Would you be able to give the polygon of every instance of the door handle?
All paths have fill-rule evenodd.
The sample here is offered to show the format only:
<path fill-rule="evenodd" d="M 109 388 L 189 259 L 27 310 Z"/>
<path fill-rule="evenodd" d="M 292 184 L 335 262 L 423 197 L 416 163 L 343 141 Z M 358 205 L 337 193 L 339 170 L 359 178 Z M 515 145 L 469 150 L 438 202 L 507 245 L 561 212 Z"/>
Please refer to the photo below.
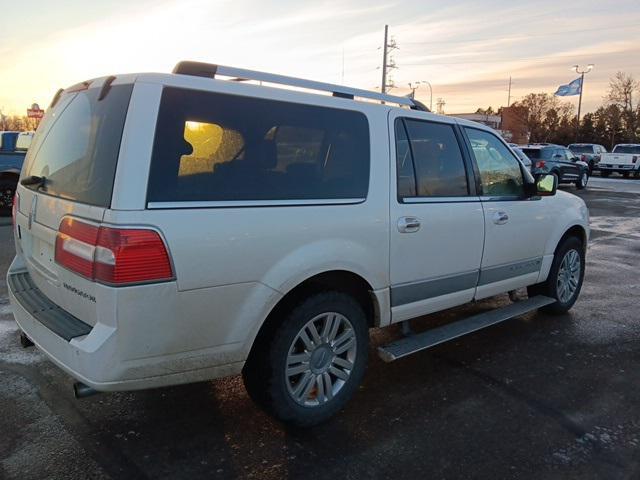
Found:
<path fill-rule="evenodd" d="M 416 217 L 407 216 L 409 217 L 403 217 L 399 218 L 397 225 L 399 232 L 404 233 L 412 233 L 417 231 L 420 229 L 421 223 L 419 219 Z"/>
<path fill-rule="evenodd" d="M 504 224 L 508 222 L 509 218 L 508 214 L 506 212 L 498 211 L 493 214 L 493 222 L 498 225 L 500 225 Z"/>

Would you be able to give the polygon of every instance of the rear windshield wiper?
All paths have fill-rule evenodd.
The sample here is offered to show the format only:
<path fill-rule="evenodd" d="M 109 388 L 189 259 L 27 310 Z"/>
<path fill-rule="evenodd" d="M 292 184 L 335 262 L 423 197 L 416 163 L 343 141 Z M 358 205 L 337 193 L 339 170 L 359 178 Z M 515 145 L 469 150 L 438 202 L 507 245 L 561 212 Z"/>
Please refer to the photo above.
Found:
<path fill-rule="evenodd" d="M 36 189 L 38 189 L 45 186 L 46 178 L 43 176 L 37 176 L 34 175 L 24 178 L 20 181 L 20 184 L 27 187 L 34 187 L 35 185 Z"/>

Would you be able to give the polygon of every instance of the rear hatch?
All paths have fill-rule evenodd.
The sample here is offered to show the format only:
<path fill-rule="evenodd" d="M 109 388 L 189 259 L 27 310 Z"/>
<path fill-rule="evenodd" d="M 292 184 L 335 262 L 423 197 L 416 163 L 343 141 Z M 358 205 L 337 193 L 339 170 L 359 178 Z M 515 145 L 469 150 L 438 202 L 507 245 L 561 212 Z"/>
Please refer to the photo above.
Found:
<path fill-rule="evenodd" d="M 639 164 L 640 160 L 640 146 L 632 145 L 622 145 L 620 146 L 616 146 L 613 152 L 603 156 L 602 161 L 605 161 L 609 164 L 624 166 L 623 165 L 635 166 Z"/>
<path fill-rule="evenodd" d="M 107 288 L 67 269 L 55 262 L 55 245 L 59 227 L 64 217 L 70 216 L 99 224 L 110 205 L 121 139 L 133 84 L 112 85 L 108 91 L 102 91 L 103 82 L 95 81 L 92 85 L 84 84 L 68 89 L 47 112 L 34 137 L 26 158 L 21 177 L 21 183 L 19 187 L 16 220 L 16 242 L 34 284 L 54 303 L 86 323 L 95 326 L 100 298 L 100 289 Z"/>

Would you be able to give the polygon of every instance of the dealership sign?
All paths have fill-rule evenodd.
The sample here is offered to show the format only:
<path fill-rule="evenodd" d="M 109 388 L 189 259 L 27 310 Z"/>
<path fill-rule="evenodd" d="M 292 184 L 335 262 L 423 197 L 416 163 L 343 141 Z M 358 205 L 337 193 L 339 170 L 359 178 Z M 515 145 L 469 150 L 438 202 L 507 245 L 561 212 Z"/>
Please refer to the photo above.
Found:
<path fill-rule="evenodd" d="M 40 119 L 42 118 L 44 114 L 44 110 L 40 109 L 39 105 L 37 103 L 33 103 L 31 107 L 27 109 L 27 115 L 29 118 L 33 118 Z"/>

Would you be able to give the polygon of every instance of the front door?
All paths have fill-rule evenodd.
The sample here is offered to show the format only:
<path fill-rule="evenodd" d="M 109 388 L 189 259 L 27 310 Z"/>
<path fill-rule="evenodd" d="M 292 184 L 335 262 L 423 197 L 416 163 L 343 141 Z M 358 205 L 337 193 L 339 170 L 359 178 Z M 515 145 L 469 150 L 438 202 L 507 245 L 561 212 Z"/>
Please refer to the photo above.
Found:
<path fill-rule="evenodd" d="M 478 278 L 484 238 L 484 220 L 481 202 L 476 194 L 469 160 L 463 157 L 461 145 L 463 140 L 453 120 L 433 115 L 427 120 L 424 113 L 396 112 L 390 112 L 390 137 L 395 148 L 391 171 L 392 181 L 390 204 L 391 245 L 390 258 L 392 321 L 395 322 L 462 304 L 473 299 Z"/>
<path fill-rule="evenodd" d="M 544 249 L 553 223 L 552 215 L 553 211 L 549 204 L 549 197 L 535 197 L 529 198 L 525 196 L 523 174 L 518 160 L 502 140 L 489 131 L 470 127 L 464 127 L 469 146 L 477 166 L 482 191 L 481 196 L 485 222 L 485 238 L 481 269 L 476 295 L 477 299 L 483 298 L 536 283 L 542 265 Z"/>

